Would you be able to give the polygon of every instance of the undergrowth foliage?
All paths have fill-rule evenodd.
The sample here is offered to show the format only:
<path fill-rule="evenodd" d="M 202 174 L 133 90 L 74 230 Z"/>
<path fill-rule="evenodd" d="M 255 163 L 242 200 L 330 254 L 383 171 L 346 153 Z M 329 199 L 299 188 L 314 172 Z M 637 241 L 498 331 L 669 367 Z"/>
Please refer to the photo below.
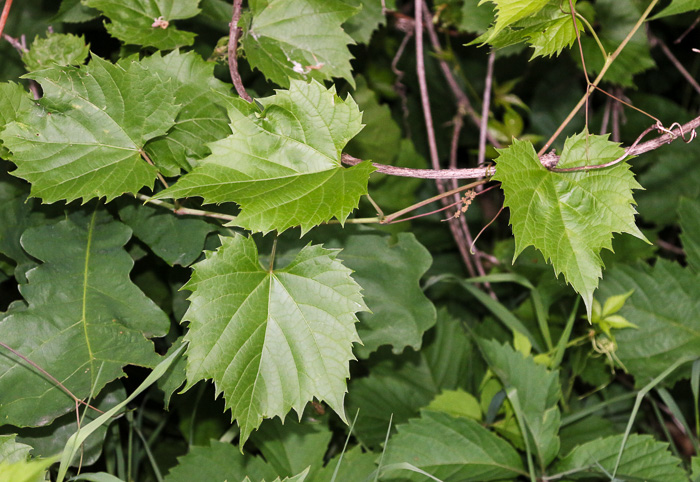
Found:
<path fill-rule="evenodd" d="M 5 0 L 1 17 L 0 114 L 0 481 L 59 480 L 189 481 L 554 480 L 591 479 L 680 481 L 698 477 L 700 360 L 700 141 L 694 141 L 700 122 L 700 45 L 695 45 L 700 2 L 683 0 L 441 0 L 248 0 L 62 0 L 60 6 Z"/>

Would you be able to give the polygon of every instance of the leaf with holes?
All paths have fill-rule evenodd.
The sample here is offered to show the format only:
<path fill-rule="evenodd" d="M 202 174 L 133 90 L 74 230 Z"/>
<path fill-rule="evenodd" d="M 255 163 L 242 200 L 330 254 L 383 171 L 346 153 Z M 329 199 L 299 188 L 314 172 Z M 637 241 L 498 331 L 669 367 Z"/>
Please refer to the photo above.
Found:
<path fill-rule="evenodd" d="M 99 208 L 88 213 L 77 211 L 58 223 L 28 229 L 22 236 L 22 245 L 27 252 L 43 262 L 27 274 L 28 282 L 19 287 L 27 305 L 15 305 L 0 322 L 0 340 L 47 371 L 79 398 L 96 395 L 105 384 L 123 375 L 122 367 L 129 364 L 154 367 L 158 358 L 148 337 L 165 335 L 170 324 L 166 315 L 128 279 L 133 262 L 122 246 L 131 238 L 131 230 Z M 3 423 L 21 426 L 42 426 L 75 408 L 74 401 L 43 374 L 15 356 L 5 352 L 0 359 L 0 419 Z"/>
<path fill-rule="evenodd" d="M 338 0 L 296 0 L 292 2 L 285 0 L 251 1 L 251 11 L 246 23 L 241 41 L 247 59 L 252 66 L 258 69 L 270 80 L 283 87 L 288 87 L 291 79 L 315 79 L 321 81 L 341 76 L 354 86 L 350 62 L 352 57 L 346 45 L 355 43 L 340 25 L 358 12 L 358 8 Z"/>
<path fill-rule="evenodd" d="M 501 181 L 505 197 L 504 203 L 510 210 L 510 220 L 516 244 L 514 259 L 530 244 L 538 249 L 553 266 L 556 274 L 563 273 L 566 279 L 583 298 L 590 317 L 593 294 L 602 275 L 602 261 L 599 254 L 603 248 L 610 249 L 613 233 L 626 233 L 647 240 L 635 224 L 632 190 L 640 188 L 626 162 L 619 163 L 609 168 L 565 173 L 551 172 L 542 165 L 530 142 L 515 140 L 509 148 L 499 150 L 495 179 Z M 625 152 L 618 144 L 608 141 L 606 136 L 589 135 L 585 131 L 567 139 L 557 167 L 562 168 L 605 163 L 616 159 Z"/>
<path fill-rule="evenodd" d="M 199 0 L 83 0 L 84 5 L 98 9 L 112 21 L 105 25 L 109 34 L 128 44 L 132 44 L 155 47 L 159 49 L 168 50 L 183 46 L 193 45 L 195 34 L 178 30 L 171 22 L 175 20 L 191 18 L 199 13 Z"/>
<path fill-rule="evenodd" d="M 286 268 L 272 271 L 260 266 L 256 245 L 252 238 L 236 235 L 231 238 L 221 238 L 222 246 L 195 266 L 191 279 L 184 287 L 193 292 L 189 299 L 191 304 L 183 319 L 191 322 L 187 336 L 187 390 L 202 379 L 213 379 L 218 393 L 223 392 L 225 401 L 241 431 L 241 446 L 263 418 L 284 417 L 292 407 L 301 417 L 304 406 L 314 397 L 325 402 L 345 420 L 343 402 L 352 354 L 352 344 L 360 341 L 355 328 L 356 312 L 366 309 L 358 286 L 350 276 L 350 272 L 336 257 L 338 253 L 319 246 L 306 246 Z"/>
<path fill-rule="evenodd" d="M 228 98 L 232 135 L 208 145 L 213 153 L 202 160 L 192 172 L 184 176 L 173 186 L 157 194 L 155 198 L 202 196 L 207 203 L 237 202 L 241 207 L 241 212 L 233 224 L 254 231 L 268 232 L 272 230 L 282 231 L 301 224 L 302 233 L 334 217 L 343 222 L 358 204 L 360 196 L 367 193 L 368 176 L 374 169 L 368 161 L 346 169 L 340 165 L 341 150 L 362 128 L 360 111 L 352 98 L 340 99 L 333 88 L 327 90 L 317 82 L 292 81 L 290 90 L 279 90 L 275 95 L 258 101 L 265 107 L 261 113 L 256 105 L 237 98 Z"/>
<path fill-rule="evenodd" d="M 173 124 L 180 107 L 175 104 L 171 86 L 134 60 L 125 66 L 117 66 L 95 56 L 87 67 L 60 67 L 38 71 L 27 75 L 41 84 L 44 94 L 39 106 L 21 116 L 0 134 L 5 147 L 11 151 L 10 158 L 19 168 L 11 173 L 32 183 L 31 195 L 49 203 L 64 199 L 70 201 L 80 198 L 84 201 L 103 196 L 109 200 L 126 192 L 136 192 L 144 186 L 152 186 L 157 170 L 141 158 L 141 151 L 148 140 L 165 134 Z"/>

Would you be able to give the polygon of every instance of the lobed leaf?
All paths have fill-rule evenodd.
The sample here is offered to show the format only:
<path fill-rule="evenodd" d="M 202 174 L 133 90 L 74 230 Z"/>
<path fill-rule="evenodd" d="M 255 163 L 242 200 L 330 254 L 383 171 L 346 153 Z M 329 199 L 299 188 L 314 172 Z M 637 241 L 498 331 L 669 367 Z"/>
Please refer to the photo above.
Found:
<path fill-rule="evenodd" d="M 85 44 L 85 37 L 68 34 L 63 34 L 51 33 L 47 37 L 42 39 L 37 36 L 34 40 L 29 50 L 22 55 L 22 59 L 28 71 L 34 71 L 57 65 L 65 66 L 68 65 L 79 65 L 84 63 L 89 54 L 89 46 Z"/>
<path fill-rule="evenodd" d="M 563 273 L 566 279 L 583 298 L 590 318 L 593 292 L 597 288 L 603 264 L 599 254 L 603 248 L 610 249 L 613 232 L 626 233 L 647 240 L 635 224 L 632 190 L 641 188 L 624 161 L 609 168 L 567 173 L 551 172 L 542 165 L 530 142 L 515 140 L 509 148 L 499 150 L 495 179 L 501 181 L 505 197 L 504 203 L 511 211 L 510 221 L 516 242 L 515 259 L 529 244 L 538 249 L 553 266 L 556 275 Z M 557 167 L 573 167 L 604 163 L 618 158 L 625 152 L 618 144 L 608 141 L 606 136 L 589 135 L 585 131 L 567 139 Z"/>
<path fill-rule="evenodd" d="M 108 32 L 113 36 L 127 44 L 133 44 L 153 47 L 164 50 L 174 49 L 178 47 L 193 45 L 195 33 L 181 31 L 169 23 L 175 20 L 184 19 L 193 17 L 199 13 L 199 0 L 82 0 L 83 5 L 97 9 L 112 21 L 105 25 Z"/>
<path fill-rule="evenodd" d="M 348 362 L 352 359 L 352 343 L 360 341 L 355 328 L 357 311 L 366 309 L 358 286 L 350 276 L 350 271 L 336 259 L 338 253 L 318 246 L 306 246 L 285 269 L 271 271 L 260 266 L 255 241 L 236 234 L 233 238 L 223 238 L 221 247 L 195 266 L 191 280 L 183 287 L 193 292 L 190 298 L 191 304 L 184 318 L 192 323 L 185 339 L 188 343 L 187 390 L 201 379 L 213 379 L 218 392 L 223 392 L 226 403 L 241 430 L 241 446 L 263 418 L 283 417 L 293 408 L 300 416 L 306 403 L 314 397 L 327 403 L 344 419 L 343 399 L 349 374 Z"/>
<path fill-rule="evenodd" d="M 342 29 L 341 24 L 357 13 L 359 9 L 340 0 L 296 0 L 292 3 L 286 0 L 252 1 L 250 7 L 251 11 L 246 23 L 241 41 L 247 59 L 251 66 L 257 68 L 271 81 L 283 87 L 290 87 L 290 79 L 316 80 L 321 81 L 341 76 L 354 86 L 350 63 L 352 57 L 346 44 L 353 44 L 354 40 Z"/>
<path fill-rule="evenodd" d="M 32 447 L 28 445 L 16 441 L 16 434 L 10 434 L 8 435 L 0 435 L 0 463 L 10 464 L 28 459 Z"/>
<path fill-rule="evenodd" d="M 342 168 L 340 161 L 342 149 L 362 128 L 360 112 L 352 98 L 341 100 L 332 88 L 328 90 L 317 82 L 292 81 L 290 89 L 277 91 L 276 95 L 259 100 L 264 109 L 262 113 L 252 104 L 239 99 L 229 99 L 229 114 L 233 135 L 209 145 L 212 154 L 202 160 L 192 172 L 182 177 L 176 184 L 154 196 L 158 199 L 170 197 L 201 196 L 208 203 L 237 202 L 241 207 L 241 212 L 233 224 L 254 231 L 268 232 L 272 230 L 282 231 L 300 224 L 303 234 L 313 227 L 334 217 L 343 222 L 358 204 L 360 196 L 367 193 L 368 176 L 374 170 L 369 161 L 350 168 Z"/>
<path fill-rule="evenodd" d="M 0 133 L 5 146 L 11 151 L 10 159 L 19 167 L 11 173 L 32 183 L 31 195 L 49 203 L 64 199 L 70 201 L 81 198 L 85 201 L 97 197 L 106 197 L 107 201 L 126 192 L 136 192 L 144 186 L 152 186 L 157 170 L 141 158 L 141 150 L 148 140 L 165 134 L 173 124 L 178 111 L 169 83 L 152 74 L 138 62 L 132 61 L 126 67 L 114 65 L 94 56 L 87 67 L 58 67 L 32 73 L 27 76 L 41 83 L 44 93 L 39 106 L 21 116 Z"/>
<path fill-rule="evenodd" d="M 19 287 L 27 306 L 14 306 L 0 322 L 0 340 L 46 370 L 79 398 L 97 394 L 105 384 L 123 375 L 122 367 L 129 364 L 153 367 L 158 358 L 148 337 L 165 335 L 170 324 L 166 315 L 128 279 L 134 262 L 122 247 L 131 237 L 130 229 L 114 220 L 100 208 L 90 213 L 76 211 L 60 222 L 27 229 L 22 237 L 22 245 L 28 254 L 43 262 L 27 274 L 28 283 Z M 3 349 L 4 353 L 0 360 L 0 419 L 5 423 L 20 426 L 44 426 L 59 416 L 75 408 L 74 400 L 37 370 Z"/>
<path fill-rule="evenodd" d="M 499 34 L 505 28 L 520 20 L 532 15 L 536 13 L 548 4 L 550 0 L 480 0 L 479 5 L 489 1 L 495 4 L 496 15 L 495 24 L 488 37 L 483 42 L 488 42 Z"/>

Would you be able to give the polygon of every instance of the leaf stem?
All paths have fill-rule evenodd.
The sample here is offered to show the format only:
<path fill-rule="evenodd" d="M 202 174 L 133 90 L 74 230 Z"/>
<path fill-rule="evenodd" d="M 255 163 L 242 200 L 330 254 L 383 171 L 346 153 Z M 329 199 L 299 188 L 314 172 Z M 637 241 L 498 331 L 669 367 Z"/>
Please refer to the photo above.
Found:
<path fill-rule="evenodd" d="M 0 36 L 1 36 L 5 26 L 13 1 L 14 0 L 6 0 L 3 7 L 2 14 L 0 14 Z"/>
<path fill-rule="evenodd" d="M 658 2 L 658 0 L 652 0 L 647 8 L 638 20 L 626 37 L 612 54 L 606 57 L 605 62 L 601 70 L 593 82 L 588 85 L 586 92 L 545 144 L 538 153 L 538 156 L 543 155 L 564 129 L 587 101 L 591 94 L 602 80 L 608 69 L 644 22 Z"/>
<path fill-rule="evenodd" d="M 236 216 L 226 214 L 203 210 L 182 207 L 178 207 L 172 204 L 156 199 L 152 199 L 151 197 L 138 193 L 134 195 L 134 197 L 146 203 L 152 204 L 169 210 L 178 215 L 190 215 L 206 217 L 228 221 L 232 221 L 236 219 Z"/>
<path fill-rule="evenodd" d="M 252 102 L 252 99 L 246 91 L 238 71 L 237 48 L 241 30 L 238 25 L 241 16 L 242 6 L 242 0 L 234 0 L 232 18 L 229 28 L 229 38 L 227 50 L 229 70 L 233 84 L 239 96 L 248 102 Z"/>
<path fill-rule="evenodd" d="M 271 273 L 274 271 L 274 263 L 276 254 L 276 250 L 278 241 L 278 235 L 276 232 L 274 238 L 270 256 L 268 272 Z"/>

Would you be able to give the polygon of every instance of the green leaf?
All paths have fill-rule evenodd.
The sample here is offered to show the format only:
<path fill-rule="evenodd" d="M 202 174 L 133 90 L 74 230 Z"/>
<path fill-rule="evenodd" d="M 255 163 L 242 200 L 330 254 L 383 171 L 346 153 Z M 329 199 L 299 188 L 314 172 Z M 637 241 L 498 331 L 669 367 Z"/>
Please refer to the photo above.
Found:
<path fill-rule="evenodd" d="M 530 36 L 528 42 L 535 50 L 531 58 L 531 60 L 539 56 L 544 57 L 550 57 L 553 55 L 559 55 L 564 48 L 570 47 L 576 39 L 576 32 L 573 21 L 569 15 L 564 15 L 538 26 Z M 583 27 L 580 21 L 576 23 L 579 31 L 583 31 Z"/>
<path fill-rule="evenodd" d="M 679 14 L 697 10 L 700 10 L 700 0 L 672 0 L 669 5 L 660 12 L 650 19 L 653 20 Z"/>
<path fill-rule="evenodd" d="M 520 20 L 528 17 L 536 13 L 548 4 L 550 0 L 480 0 L 479 5 L 488 1 L 495 4 L 496 14 L 496 18 L 494 26 L 490 33 L 489 37 L 483 41 L 488 42 L 495 37 L 505 28 Z"/>
<path fill-rule="evenodd" d="M 527 429 L 528 435 L 534 443 L 534 451 L 538 460 L 539 466 L 542 470 L 558 455 L 560 444 L 558 433 L 561 415 L 557 405 L 561 390 L 558 377 L 558 371 L 548 371 L 544 366 L 537 364 L 531 356 L 525 357 L 507 345 L 503 345 L 493 341 L 480 341 L 479 345 L 490 368 L 500 380 L 513 406 L 520 408 L 522 421 Z"/>
<path fill-rule="evenodd" d="M 199 13 L 199 0 L 83 0 L 84 5 L 98 9 L 112 22 L 105 25 L 109 34 L 128 44 L 151 46 L 159 49 L 168 50 L 183 46 L 189 46 L 194 42 L 195 34 L 181 31 L 171 24 L 175 20 L 185 19 L 193 17 Z M 156 23 L 160 19 L 165 22 Z"/>
<path fill-rule="evenodd" d="M 673 456 L 668 449 L 668 444 L 656 441 L 651 435 L 632 434 L 627 441 L 615 476 L 617 480 L 649 480 L 671 482 L 688 480 L 687 476 L 681 466 L 681 461 Z M 588 442 L 578 446 L 549 470 L 549 474 L 564 474 L 567 479 L 576 479 L 580 478 L 589 480 L 593 477 L 608 478 L 613 472 L 623 435 L 615 435 Z"/>
<path fill-rule="evenodd" d="M 29 444 L 32 448 L 32 456 L 37 457 L 49 457 L 62 452 L 68 439 L 78 430 L 77 422 L 75 413 L 67 413 L 46 426 L 41 427 L 20 429 L 18 435 L 18 441 Z M 101 455 L 109 424 L 105 424 L 88 437 L 81 449 L 71 462 L 71 466 L 88 465 L 93 465 Z M 126 393 L 123 386 L 119 381 L 111 384 L 97 397 L 91 400 L 90 404 L 104 412 L 126 399 Z M 81 426 L 94 420 L 100 413 L 89 408 L 81 418 Z"/>
<path fill-rule="evenodd" d="M 598 36 L 607 53 L 614 52 L 630 32 L 641 16 L 641 12 L 634 0 L 598 0 L 595 4 L 596 18 L 600 25 Z M 610 66 L 603 80 L 626 87 L 636 88 L 633 79 L 634 75 L 654 67 L 655 63 L 651 56 L 647 36 L 643 29 L 639 29 L 626 45 L 620 54 Z M 595 40 L 589 36 L 583 36 L 581 40 L 586 66 L 590 75 L 597 75 L 603 67 L 605 60 Z M 579 51 L 574 51 L 572 55 L 577 63 L 581 63 Z"/>
<path fill-rule="evenodd" d="M 372 367 L 369 377 L 355 379 L 351 382 L 348 398 L 348 413 L 354 414 L 359 408 L 360 412 L 353 433 L 366 446 L 375 447 L 384 441 L 391 416 L 394 425 L 406 422 L 409 418 L 417 416 L 419 408 L 426 407 L 441 390 L 448 389 L 466 388 L 473 356 L 472 346 L 459 321 L 453 318 L 444 309 L 439 312 L 435 331 L 429 332 L 428 339 L 420 352 L 405 350 L 401 357 L 391 360 L 384 361 Z"/>
<path fill-rule="evenodd" d="M 198 480 L 214 480 L 242 481 L 247 475 L 256 481 L 263 480 L 272 480 L 278 476 L 274 469 L 261 458 L 256 456 L 244 455 L 233 445 L 212 440 L 209 446 L 192 446 L 188 454 L 178 459 L 178 464 L 172 468 L 165 478 L 165 482 L 190 482 Z"/>
<path fill-rule="evenodd" d="M 443 413 L 423 410 L 419 419 L 411 419 L 408 424 L 398 426 L 398 434 L 389 439 L 383 461 L 387 465 L 409 461 L 413 465 L 442 480 L 477 481 L 498 480 L 517 477 L 526 474 L 520 456 L 511 445 L 471 419 L 461 417 L 455 418 Z M 409 476 L 404 471 L 389 474 L 410 480 L 425 480 L 425 477 Z"/>
<path fill-rule="evenodd" d="M 683 197 L 680 202 L 679 213 L 682 232 L 680 236 L 686 256 L 686 260 L 688 264 L 696 273 L 700 273 L 700 199 L 691 200 Z"/>
<path fill-rule="evenodd" d="M 165 134 L 172 125 L 178 111 L 170 85 L 149 72 L 139 62 L 133 61 L 125 69 L 94 56 L 89 65 L 81 68 L 59 67 L 32 73 L 27 76 L 40 83 L 44 91 L 41 106 L 8 126 L 0 135 L 5 145 L 12 153 L 10 159 L 19 167 L 12 174 L 32 183 L 31 195 L 49 203 L 63 199 L 70 201 L 80 198 L 85 200 L 104 196 L 109 200 L 126 192 L 135 192 L 145 186 L 151 186 L 156 174 L 155 168 L 141 159 L 140 152 L 147 140 Z"/>
<path fill-rule="evenodd" d="M 344 419 L 343 399 L 349 374 L 348 362 L 352 359 L 352 343 L 360 341 L 354 325 L 357 320 L 355 312 L 366 309 L 358 286 L 350 276 L 350 271 L 336 259 L 338 253 L 318 246 L 306 246 L 285 269 L 270 271 L 259 264 L 255 241 L 237 234 L 231 238 L 222 238 L 222 246 L 214 253 L 208 252 L 207 259 L 196 264 L 191 279 L 184 288 L 193 292 L 189 299 L 191 304 L 184 318 L 192 323 L 185 339 L 188 343 L 187 389 L 202 379 L 213 379 L 218 393 L 223 391 L 226 404 L 241 429 L 241 446 L 263 418 L 284 417 L 292 407 L 299 415 L 312 396 L 326 402 Z"/>
<path fill-rule="evenodd" d="M 448 414 L 453 417 L 467 417 L 478 421 L 481 420 L 482 415 L 479 401 L 472 395 L 460 389 L 455 390 L 445 390 L 433 399 L 427 407 L 427 409 L 436 412 L 440 412 Z"/>
<path fill-rule="evenodd" d="M 18 116 L 22 115 L 27 112 L 32 110 L 33 102 L 30 96 L 21 85 L 10 82 L 6 83 L 0 83 L 0 133 L 9 124 L 17 120 Z M 0 137 L 0 157 L 7 158 L 9 153 L 3 146 Z"/>
<path fill-rule="evenodd" d="M 28 229 L 22 236 L 22 245 L 28 254 L 44 262 L 27 274 L 28 284 L 19 286 L 27 307 L 12 309 L 0 323 L 0 339 L 44 369 L 80 398 L 97 394 L 106 383 L 123 375 L 122 366 L 130 364 L 152 367 L 159 360 L 148 337 L 165 335 L 170 324 L 164 313 L 128 280 L 133 261 L 122 247 L 129 239 L 132 231 L 99 208 L 90 213 L 74 212 L 58 223 Z M 57 417 L 75 408 L 74 401 L 43 374 L 3 349 L 3 355 L 0 359 L 0 421 L 19 426 L 45 425 Z"/>
<path fill-rule="evenodd" d="M 251 14 L 247 20 L 241 41 L 247 59 L 251 66 L 260 70 L 267 79 L 283 87 L 290 87 L 290 79 L 315 79 L 321 81 L 341 76 L 354 86 L 350 63 L 352 57 L 346 45 L 355 43 L 351 37 L 343 31 L 341 24 L 358 12 L 358 9 L 339 0 L 296 0 L 292 3 L 285 0 L 271 0 L 263 2 L 251 2 L 250 8 Z"/>
<path fill-rule="evenodd" d="M 339 256 L 350 269 L 354 271 L 353 278 L 363 287 L 365 294 L 365 302 L 371 312 L 361 314 L 358 330 L 363 345 L 356 347 L 355 353 L 365 358 L 383 345 L 391 345 L 393 352 L 399 354 L 409 345 L 415 350 L 420 350 L 423 334 L 436 323 L 436 311 L 434 305 L 424 294 L 419 284 L 421 278 L 432 264 L 432 258 L 426 248 L 416 240 L 414 234 L 400 233 L 395 241 L 389 236 L 363 235 L 352 236 L 347 239 L 343 250 Z"/>
<path fill-rule="evenodd" d="M 283 422 L 277 419 L 267 421 L 252 435 L 251 439 L 264 458 L 275 470 L 279 476 L 290 476 L 297 474 L 310 467 L 312 472 L 318 471 L 322 466 L 324 461 L 323 457 L 327 450 L 333 434 L 328 427 L 319 423 L 302 423 L 291 420 Z"/>
<path fill-rule="evenodd" d="M 175 103 L 181 106 L 174 125 L 166 135 L 152 140 L 146 145 L 145 150 L 162 173 L 167 176 L 179 175 L 181 169 L 191 171 L 193 162 L 206 156 L 210 152 L 206 144 L 223 138 L 230 134 L 227 115 L 219 94 L 228 94 L 230 86 L 214 78 L 214 63 L 205 61 L 196 53 L 192 51 L 185 53 L 174 51 L 166 55 L 155 54 L 142 60 L 141 64 L 151 72 L 155 73 L 164 81 L 170 79 L 174 91 Z"/>
<path fill-rule="evenodd" d="M 341 166 L 340 159 L 343 146 L 362 129 L 360 112 L 350 96 L 344 102 L 335 93 L 334 87 L 328 90 L 317 82 L 292 81 L 290 89 L 277 91 L 276 95 L 259 100 L 265 109 L 262 113 L 252 104 L 239 99 L 230 99 L 229 114 L 233 135 L 209 145 L 212 154 L 201 161 L 192 172 L 184 176 L 173 186 L 157 194 L 155 198 L 202 196 L 207 203 L 237 202 L 241 207 L 241 212 L 233 224 L 254 231 L 268 232 L 274 229 L 281 231 L 300 224 L 303 234 L 313 227 L 334 217 L 343 222 L 358 204 L 360 196 L 367 193 L 368 176 L 374 169 L 368 161 L 347 169 Z"/>
<path fill-rule="evenodd" d="M 29 454 L 33 447 L 16 441 L 16 434 L 11 434 L 9 435 L 0 435 L 0 463 L 10 464 L 26 460 L 29 458 Z"/>
<path fill-rule="evenodd" d="M 464 0 L 461 7 L 461 18 L 457 28 L 461 31 L 469 33 L 484 34 L 494 19 L 494 13 L 493 9 L 490 5 L 486 5 L 478 0 Z"/>
<path fill-rule="evenodd" d="M 516 243 L 515 258 L 530 244 L 538 249 L 553 266 L 556 275 L 563 273 L 566 279 L 583 298 L 589 315 L 594 292 L 602 274 L 602 262 L 600 252 L 603 248 L 610 249 L 613 232 L 628 233 L 641 239 L 647 240 L 635 224 L 632 190 L 641 188 L 634 178 L 627 163 L 621 162 L 609 168 L 569 173 L 552 172 L 543 167 L 530 142 L 515 140 L 509 148 L 499 150 L 495 179 L 502 182 L 506 206 L 510 208 L 511 216 L 510 220 Z M 572 167 L 604 163 L 616 159 L 625 152 L 618 144 L 608 141 L 606 136 L 589 136 L 584 132 L 567 139 L 557 168 Z"/>
<path fill-rule="evenodd" d="M 373 32 L 381 26 L 386 24 L 386 17 L 381 9 L 384 3 L 386 10 L 396 10 L 395 0 L 387 0 L 384 2 L 376 0 L 343 0 L 345 3 L 358 9 L 356 14 L 349 18 L 342 26 L 343 30 L 356 42 L 360 44 L 369 44 Z"/>
<path fill-rule="evenodd" d="M 358 445 L 342 453 L 335 456 L 322 469 L 310 474 L 310 482 L 367 482 L 378 466 L 375 465 L 376 454 L 372 452 L 363 452 L 362 447 Z"/>
<path fill-rule="evenodd" d="M 657 259 L 654 267 L 640 265 L 632 266 L 617 266 L 608 272 L 600 290 L 600 296 L 604 297 L 634 289 L 633 293 L 619 312 L 621 316 L 637 325 L 638 329 L 627 329 L 617 332 L 615 336 L 618 346 L 616 354 L 635 378 L 636 384 L 642 386 L 665 370 L 678 359 L 685 357 L 700 357 L 700 278 L 697 273 L 665 260 Z M 690 376 L 690 365 L 679 369 L 666 379 L 666 384 Z"/>
<path fill-rule="evenodd" d="M 56 457 L 48 459 L 39 459 L 26 461 L 24 460 L 12 463 L 6 463 L 0 462 L 0 482 L 42 482 L 46 480 L 46 471 L 52 464 L 56 462 Z"/>
<path fill-rule="evenodd" d="M 77 36 L 70 34 L 61 34 L 53 33 L 44 38 L 36 37 L 33 42 L 28 51 L 22 55 L 22 60 L 29 72 L 42 69 L 55 65 L 63 66 L 83 64 L 89 55 L 89 46 L 85 44 L 85 40 L 83 36 Z"/>
<path fill-rule="evenodd" d="M 157 384 L 158 388 L 164 392 L 164 408 L 168 411 L 172 395 L 175 391 L 183 386 L 186 381 L 186 360 L 184 356 L 179 356 L 172 365 L 169 366 L 166 372 L 162 377 L 158 379 Z M 182 336 L 179 336 L 168 350 L 168 355 L 181 348 L 184 340 Z"/>
<path fill-rule="evenodd" d="M 52 20 L 56 22 L 75 23 L 87 22 L 96 18 L 99 16 L 99 11 L 85 6 L 81 2 L 81 0 L 62 0 L 59 10 Z"/>
<path fill-rule="evenodd" d="M 171 266 L 178 264 L 184 266 L 189 266 L 200 256 L 207 236 L 218 229 L 216 225 L 209 223 L 200 217 L 176 215 L 161 208 L 148 205 L 142 205 L 134 201 L 123 205 L 119 210 L 119 218 L 134 231 L 134 235 L 150 247 L 153 252 Z"/>

